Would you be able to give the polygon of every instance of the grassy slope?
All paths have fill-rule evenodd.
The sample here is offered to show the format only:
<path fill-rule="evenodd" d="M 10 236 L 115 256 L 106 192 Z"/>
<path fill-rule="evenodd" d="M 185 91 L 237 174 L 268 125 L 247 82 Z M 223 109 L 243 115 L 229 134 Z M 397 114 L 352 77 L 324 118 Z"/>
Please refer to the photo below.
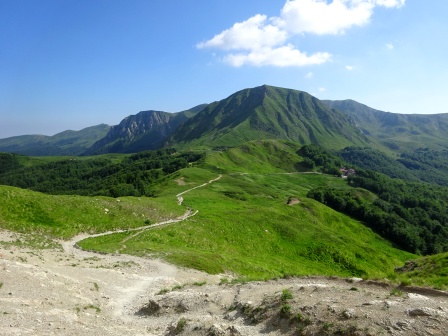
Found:
<path fill-rule="evenodd" d="M 382 278 L 392 273 L 394 268 L 413 256 L 394 249 L 385 241 L 357 222 L 305 197 L 306 193 L 311 186 L 330 183 L 342 186 L 339 179 L 323 175 L 291 174 L 248 174 L 244 175 L 228 175 L 205 188 L 195 190 L 185 195 L 184 205 L 200 211 L 197 215 L 182 223 L 148 231 L 126 241 L 127 248 L 121 252 L 140 255 L 156 254 L 176 263 L 213 273 L 234 272 L 251 279 L 269 278 L 292 274 L 296 275 L 319 274 L 348 276 L 352 275 Z M 129 234 L 120 234 L 112 239 L 108 237 L 85 240 L 81 246 L 111 252 L 122 246 L 121 242 Z M 286 205 L 286 200 L 291 196 L 301 199 L 301 203 L 292 206 Z M 191 169 L 187 169 L 182 172 L 185 182 L 190 183 L 189 173 Z"/>
<path fill-rule="evenodd" d="M 405 284 L 413 284 L 421 286 L 433 286 L 439 289 L 444 289 L 448 288 L 448 252 L 425 257 L 407 262 L 400 272 L 398 270 L 398 279 L 402 281 Z"/>
<path fill-rule="evenodd" d="M 0 226 L 11 230 L 32 233 L 50 237 L 67 238 L 81 232 L 99 232 L 122 228 L 143 226 L 148 218 L 152 223 L 181 215 L 187 207 L 200 211 L 197 215 L 181 223 L 145 231 L 126 241 L 125 253 L 140 255 L 154 254 L 177 264 L 216 273 L 225 272 L 249 279 L 263 279 L 289 275 L 318 274 L 377 278 L 395 277 L 393 269 L 416 256 L 398 250 L 363 225 L 306 197 L 308 190 L 321 185 L 329 185 L 340 188 L 348 188 L 342 179 L 320 174 L 296 173 L 302 159 L 295 154 L 298 148 L 294 143 L 272 141 L 255 141 L 225 152 L 210 152 L 201 167 L 192 167 L 181 171 L 182 185 L 171 180 L 157 199 L 128 197 L 118 200 L 102 197 L 52 196 L 0 185 Z M 82 247 L 114 252 L 122 246 L 122 241 L 136 232 L 131 232 L 85 240 L 81 243 Z M 175 195 L 217 177 L 219 173 L 224 175 L 220 180 L 185 194 L 183 206 L 177 205 Z M 285 203 L 291 198 L 299 199 L 300 203 L 290 206 Z"/>
<path fill-rule="evenodd" d="M 87 232 L 92 233 L 106 231 L 115 229 L 136 227 L 145 225 L 145 221 L 155 222 L 182 214 L 183 210 L 176 206 L 175 198 L 155 198 L 157 199 L 125 197 L 118 199 L 103 197 L 61 196 L 49 195 L 7 186 L 0 186 L 0 224 L 2 228 L 20 232 L 41 234 L 56 238 L 69 238 L 81 232 Z"/>
<path fill-rule="evenodd" d="M 347 276 L 360 276 L 381 278 L 393 275 L 393 269 L 414 256 L 396 249 L 363 225 L 316 202 L 305 197 L 309 189 L 321 185 L 330 185 L 342 188 L 348 187 L 342 179 L 320 174 L 310 174 L 302 173 L 286 174 L 294 163 L 291 144 L 265 142 L 261 145 L 254 142 L 228 152 L 210 154 L 205 166 L 225 173 L 221 179 L 207 186 L 184 194 L 184 206 L 200 211 L 197 215 L 181 223 L 144 232 L 126 241 L 126 248 L 121 252 L 140 255 L 155 254 L 175 263 L 213 273 L 231 272 L 250 279 L 271 278 L 291 274 L 296 275 L 319 274 Z M 165 192 L 168 197 L 218 176 L 206 168 L 189 168 L 180 172 L 186 185 L 179 186 L 174 183 Z M 111 236 L 85 240 L 80 245 L 86 248 L 107 251 L 114 251 L 121 247 L 123 239 L 128 238 L 131 232 Z M 278 157 L 285 157 L 285 153 L 291 153 L 290 157 L 282 167 L 281 160 L 262 161 L 274 147 L 280 151 Z M 290 197 L 299 199 L 301 203 L 290 206 L 285 203 Z M 255 173 L 248 173 L 249 167 L 254 167 Z"/>
<path fill-rule="evenodd" d="M 352 100 L 332 101 L 323 101 L 327 106 L 338 109 L 351 117 L 364 132 L 375 139 L 396 151 L 401 151 L 414 150 L 422 146 L 434 149 L 446 149 L 446 135 L 448 131 L 448 114 L 407 114 L 399 114 L 381 111 L 373 109 L 365 105 Z"/>
<path fill-rule="evenodd" d="M 303 159 L 296 154 L 301 146 L 293 142 L 273 141 L 252 141 L 238 147 L 221 152 L 210 152 L 207 158 L 206 167 L 210 170 L 219 173 L 239 173 L 243 172 L 262 173 L 275 173 L 289 171 L 295 171 L 300 168 L 300 163 Z"/>

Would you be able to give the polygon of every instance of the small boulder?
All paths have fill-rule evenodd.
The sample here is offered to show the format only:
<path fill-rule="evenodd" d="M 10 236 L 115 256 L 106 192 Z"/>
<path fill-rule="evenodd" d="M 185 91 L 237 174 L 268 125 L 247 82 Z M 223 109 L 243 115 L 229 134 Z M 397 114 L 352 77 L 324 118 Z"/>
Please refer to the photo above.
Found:
<path fill-rule="evenodd" d="M 347 309 L 342 312 L 342 316 L 347 319 L 350 319 L 355 317 L 356 315 L 354 309 Z"/>
<path fill-rule="evenodd" d="M 417 308 L 409 309 L 406 311 L 409 316 L 432 316 L 437 315 L 437 312 L 433 309 L 425 307 L 421 307 L 423 308 Z"/>
<path fill-rule="evenodd" d="M 150 300 L 147 305 L 144 306 L 138 310 L 135 314 L 135 315 L 142 316 L 151 316 L 156 314 L 161 308 L 161 306 L 156 302 L 152 300 Z"/>

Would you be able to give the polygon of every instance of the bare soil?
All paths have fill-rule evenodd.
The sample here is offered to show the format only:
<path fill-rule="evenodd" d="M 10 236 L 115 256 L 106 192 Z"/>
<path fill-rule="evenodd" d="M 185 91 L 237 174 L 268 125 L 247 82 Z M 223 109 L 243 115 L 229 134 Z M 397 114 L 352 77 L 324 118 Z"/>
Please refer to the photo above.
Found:
<path fill-rule="evenodd" d="M 315 277 L 284 279 L 273 281 L 238 284 L 219 284 L 226 275 L 214 276 L 192 270 L 179 268 L 157 259 L 145 259 L 122 255 L 104 255 L 73 249 L 68 243 L 61 249 L 35 250 L 7 244 L 22 239 L 20 234 L 0 230 L 0 335 L 262 335 L 448 335 L 448 296 L 446 292 L 417 288 L 396 288 L 386 282 L 364 281 L 360 279 L 348 279 Z"/>

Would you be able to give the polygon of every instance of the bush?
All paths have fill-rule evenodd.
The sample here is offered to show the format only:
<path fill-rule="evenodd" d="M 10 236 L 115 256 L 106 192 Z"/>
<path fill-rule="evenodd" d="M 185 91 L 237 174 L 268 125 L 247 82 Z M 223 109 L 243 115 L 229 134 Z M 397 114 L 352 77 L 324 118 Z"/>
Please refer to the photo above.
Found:
<path fill-rule="evenodd" d="M 283 304 L 281 307 L 280 311 L 280 315 L 283 317 L 289 317 L 291 314 L 291 306 L 287 304 Z"/>
<path fill-rule="evenodd" d="M 288 289 L 284 289 L 282 292 L 281 297 L 281 301 L 284 302 L 290 299 L 292 299 L 293 296 L 292 295 L 291 291 Z"/>
<path fill-rule="evenodd" d="M 176 335 L 177 334 L 181 333 L 184 329 L 187 321 L 186 320 L 183 316 L 177 323 L 175 331 Z"/>

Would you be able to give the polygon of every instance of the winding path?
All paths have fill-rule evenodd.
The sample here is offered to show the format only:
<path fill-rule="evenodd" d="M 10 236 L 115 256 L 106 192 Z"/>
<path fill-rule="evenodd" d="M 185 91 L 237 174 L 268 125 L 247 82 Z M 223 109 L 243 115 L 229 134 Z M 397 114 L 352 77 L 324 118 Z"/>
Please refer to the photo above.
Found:
<path fill-rule="evenodd" d="M 199 210 L 194 210 L 187 208 L 184 214 L 176 218 L 169 219 L 161 222 L 136 228 L 115 230 L 94 234 L 90 234 L 84 233 L 77 235 L 69 240 L 60 242 L 63 248 L 65 254 L 70 255 L 79 259 L 97 257 L 106 258 L 111 262 L 122 262 L 126 263 L 133 261 L 152 271 L 143 274 L 135 275 L 133 279 L 128 282 L 127 286 L 115 292 L 114 309 L 113 315 L 127 321 L 132 318 L 128 315 L 132 309 L 147 293 L 163 286 L 165 282 L 175 281 L 176 276 L 181 271 L 173 265 L 167 264 L 161 260 L 151 259 L 147 259 L 119 253 L 125 248 L 126 241 L 150 229 L 183 221 L 197 214 Z M 122 247 L 113 254 L 105 254 L 81 249 L 77 244 L 81 241 L 88 238 L 92 238 L 126 232 L 135 231 L 135 234 L 129 236 L 122 241 Z M 218 177 L 200 185 L 184 191 L 176 195 L 179 205 L 182 205 L 183 199 L 182 195 L 199 188 L 204 187 L 220 179 L 223 175 L 219 175 Z"/>
<path fill-rule="evenodd" d="M 148 229 L 152 229 L 156 227 L 177 223 L 185 220 L 197 214 L 198 210 L 192 211 L 194 210 L 188 208 L 183 215 L 173 219 L 169 219 L 161 222 L 135 228 L 114 230 L 95 234 L 90 234 L 82 233 L 77 235 L 73 237 L 69 240 L 60 242 L 66 254 L 74 254 L 76 250 L 80 249 L 77 244 L 81 241 L 88 238 L 92 238 L 104 236 L 119 233 L 129 232 L 133 231 L 137 231 L 137 233 L 126 238 L 123 243 Z M 183 195 L 196 189 L 204 187 L 222 178 L 221 173 L 218 177 L 200 185 L 189 189 L 182 192 L 176 195 L 177 200 L 179 205 L 182 205 L 183 201 Z"/>

